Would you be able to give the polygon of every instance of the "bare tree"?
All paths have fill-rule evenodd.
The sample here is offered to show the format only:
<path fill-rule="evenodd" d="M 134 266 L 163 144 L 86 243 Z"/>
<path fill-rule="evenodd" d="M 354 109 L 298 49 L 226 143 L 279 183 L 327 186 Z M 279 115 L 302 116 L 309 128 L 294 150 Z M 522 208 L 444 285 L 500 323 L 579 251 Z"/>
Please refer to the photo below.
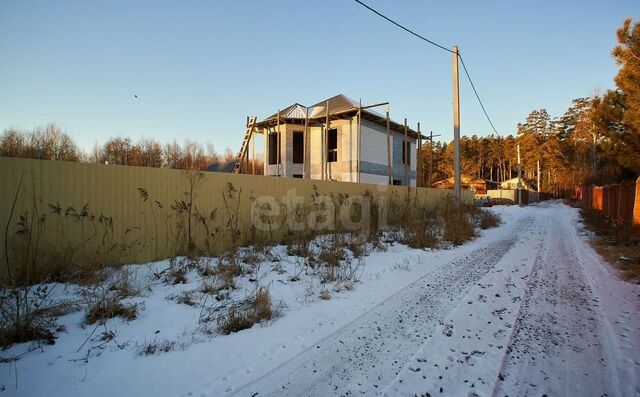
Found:
<path fill-rule="evenodd" d="M 3 132 L 2 137 L 0 137 L 0 156 L 9 157 L 24 157 L 25 153 L 25 134 L 14 129 L 8 129 Z"/>
<path fill-rule="evenodd" d="M 74 161 L 80 161 L 80 152 L 70 136 L 64 132 L 55 124 L 50 124 L 42 128 L 37 128 L 31 132 L 22 132 L 15 130 L 6 130 L 2 136 L 0 143 L 0 152 L 3 156 L 53 160 Z"/>
<path fill-rule="evenodd" d="M 174 139 L 173 143 L 169 143 L 165 145 L 164 154 L 166 166 L 169 168 L 177 169 L 181 168 L 183 154 L 182 156 L 182 149 L 178 143 Z"/>

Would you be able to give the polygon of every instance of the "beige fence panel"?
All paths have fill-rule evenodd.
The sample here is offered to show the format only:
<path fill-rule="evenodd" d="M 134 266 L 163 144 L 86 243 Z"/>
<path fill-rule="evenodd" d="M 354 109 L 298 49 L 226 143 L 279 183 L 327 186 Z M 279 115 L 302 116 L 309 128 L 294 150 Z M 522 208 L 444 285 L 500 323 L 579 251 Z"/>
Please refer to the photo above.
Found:
<path fill-rule="evenodd" d="M 151 168 L 7 158 L 0 158 L 0 176 L 3 188 L 0 194 L 0 224 L 3 229 L 9 224 L 7 236 L 9 257 L 13 267 L 20 267 L 22 262 L 33 263 L 31 272 L 43 271 L 42 267 L 103 264 L 141 263 L 169 257 L 187 249 L 190 242 L 201 251 L 219 253 L 232 246 L 255 242 L 263 238 L 278 240 L 288 229 L 285 222 L 287 193 L 302 197 L 308 205 L 316 196 L 331 195 L 335 203 L 348 197 L 368 195 L 376 202 L 382 198 L 394 201 L 405 201 L 409 192 L 409 202 L 438 203 L 452 196 L 451 190 L 389 186 L 218 173 L 200 172 Z M 270 196 L 280 208 L 279 224 L 268 232 L 256 231 L 251 220 L 251 205 L 260 201 Z M 0 242 L 2 250 L 2 276 L 6 275 L 5 245 L 4 238 Z M 463 202 L 471 204 L 473 197 L 471 192 L 463 192 Z M 15 206 L 10 216 L 15 196 Z"/>
<path fill-rule="evenodd" d="M 498 203 L 502 203 L 517 204 L 517 190 L 505 190 L 499 189 L 501 190 L 487 190 L 487 195 L 493 199 L 497 199 Z"/>

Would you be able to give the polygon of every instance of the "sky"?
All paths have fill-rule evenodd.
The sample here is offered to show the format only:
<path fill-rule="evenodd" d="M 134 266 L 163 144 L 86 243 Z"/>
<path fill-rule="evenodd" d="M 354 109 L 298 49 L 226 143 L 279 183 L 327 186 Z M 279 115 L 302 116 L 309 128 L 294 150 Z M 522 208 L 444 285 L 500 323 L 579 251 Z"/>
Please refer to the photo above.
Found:
<path fill-rule="evenodd" d="M 84 151 L 114 136 L 155 139 L 164 142 L 187 140 L 212 143 L 220 153 L 227 147 L 237 150 L 242 142 L 247 115 L 263 118 L 295 102 L 310 106 L 339 92 L 367 104 L 390 101 L 392 119 L 420 123 L 423 131 L 432 131 L 448 142 L 452 136 L 452 55 L 414 38 L 351 0 L 297 1 L 282 0 L 256 1 L 209 0 L 205 1 L 0 1 L 0 131 L 11 128 L 27 130 L 54 122 L 67 131 Z M 365 0 L 370 6 L 446 47 L 458 45 L 484 104 L 500 134 L 514 133 L 517 125 L 533 109 L 546 108 L 552 116 L 560 116 L 574 99 L 612 88 L 617 66 L 609 54 L 616 43 L 615 32 L 626 17 L 640 18 L 640 1 L 460 1 L 456 2 Z M 463 135 L 486 135 L 492 132 L 463 73 L 460 78 L 461 128 Z"/>

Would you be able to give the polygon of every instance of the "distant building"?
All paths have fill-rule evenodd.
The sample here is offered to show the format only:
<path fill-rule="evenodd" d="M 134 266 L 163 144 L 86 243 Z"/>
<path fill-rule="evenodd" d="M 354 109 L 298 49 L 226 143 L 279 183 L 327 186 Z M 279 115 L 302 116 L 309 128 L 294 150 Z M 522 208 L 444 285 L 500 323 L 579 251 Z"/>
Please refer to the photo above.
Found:
<path fill-rule="evenodd" d="M 361 108 L 359 104 L 343 95 L 338 95 L 308 107 L 295 103 L 265 119 L 255 123 L 256 132 L 265 136 L 264 159 L 264 175 L 367 183 L 380 184 L 388 184 L 388 149 L 391 155 L 392 184 L 416 186 L 416 169 L 418 132 L 411 128 L 406 129 L 406 143 L 404 125 L 394 121 L 389 122 L 390 140 L 387 146 L 386 117 L 368 108 Z M 278 134 L 281 145 L 278 150 Z M 407 161 L 405 175 L 405 154 Z"/>
<path fill-rule="evenodd" d="M 212 163 L 207 165 L 206 171 L 213 172 L 223 172 L 227 173 L 232 172 L 236 162 L 236 161 L 231 160 L 233 161 L 225 161 L 218 163 Z"/>
<path fill-rule="evenodd" d="M 501 182 L 501 185 L 500 183 L 501 188 L 507 190 L 511 190 L 518 189 L 518 179 L 517 177 Z M 521 178 L 521 189 L 526 190 L 533 191 L 533 190 L 525 180 L 524 178 Z"/>
<path fill-rule="evenodd" d="M 487 189 L 492 187 L 493 182 L 487 181 L 483 179 L 475 178 L 468 175 L 461 175 L 461 190 L 469 190 L 473 192 L 478 195 L 487 193 Z M 446 179 L 438 181 L 433 183 L 432 186 L 433 187 L 441 189 L 454 189 L 454 176 Z"/>

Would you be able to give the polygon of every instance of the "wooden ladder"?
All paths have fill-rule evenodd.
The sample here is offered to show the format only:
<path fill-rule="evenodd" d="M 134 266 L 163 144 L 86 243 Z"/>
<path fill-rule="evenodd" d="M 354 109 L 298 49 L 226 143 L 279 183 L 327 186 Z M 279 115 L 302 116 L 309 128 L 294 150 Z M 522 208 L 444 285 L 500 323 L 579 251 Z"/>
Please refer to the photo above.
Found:
<path fill-rule="evenodd" d="M 247 120 L 247 127 L 245 135 L 240 150 L 233 168 L 232 173 L 239 174 L 241 170 L 241 166 L 242 162 L 246 157 L 249 146 L 250 140 L 251 140 L 257 119 L 258 117 L 254 116 Z"/>

